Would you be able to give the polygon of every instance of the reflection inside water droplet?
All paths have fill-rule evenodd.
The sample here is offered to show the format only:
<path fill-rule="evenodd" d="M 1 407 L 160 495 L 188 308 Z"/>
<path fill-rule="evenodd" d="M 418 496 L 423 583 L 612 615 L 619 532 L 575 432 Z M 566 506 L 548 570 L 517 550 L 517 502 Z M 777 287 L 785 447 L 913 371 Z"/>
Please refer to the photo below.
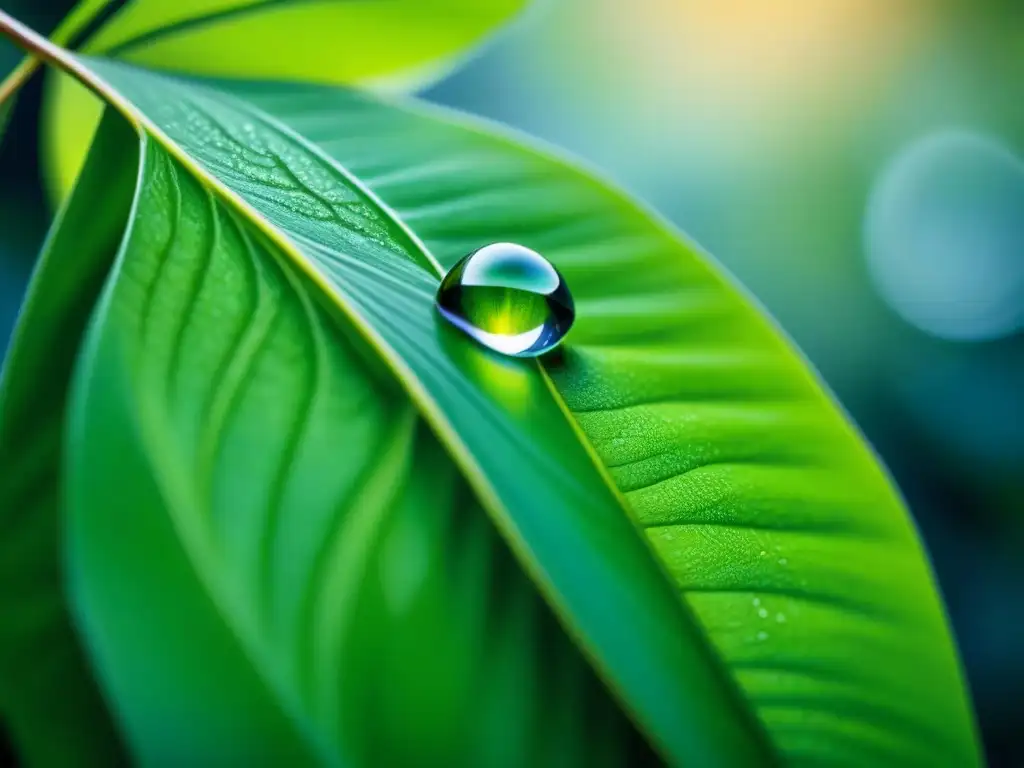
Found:
<path fill-rule="evenodd" d="M 462 259 L 452 268 L 441 283 L 436 300 L 439 311 L 448 321 L 488 348 L 510 356 L 537 356 L 552 349 L 562 341 L 574 321 L 574 303 L 564 279 L 554 266 L 538 253 L 520 245 L 509 243 L 495 243 L 478 249 Z"/>

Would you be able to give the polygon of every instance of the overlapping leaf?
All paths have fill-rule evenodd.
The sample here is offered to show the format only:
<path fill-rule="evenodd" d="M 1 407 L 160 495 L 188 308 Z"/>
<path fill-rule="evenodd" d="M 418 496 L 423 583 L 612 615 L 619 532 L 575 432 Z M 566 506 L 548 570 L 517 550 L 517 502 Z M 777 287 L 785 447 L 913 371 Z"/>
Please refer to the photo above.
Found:
<path fill-rule="evenodd" d="M 358 84 L 407 89 L 439 76 L 461 55 L 521 11 L 527 0 L 193 0 L 86 0 L 77 11 L 82 18 L 106 19 L 82 44 L 83 52 L 195 75 L 258 77 L 332 84 Z M 49 168 L 58 195 L 66 192 L 79 169 L 100 113 L 99 102 L 71 78 L 55 73 L 49 80 L 44 122 Z"/>
<path fill-rule="evenodd" d="M 166 67 L 193 74 L 278 78 L 297 81 L 342 84 L 402 75 L 425 67 L 436 68 L 512 18 L 524 5 L 526 0 L 441 0 L 366 2 L 351 0 L 185 0 L 174 3 L 153 0 L 115 1 L 86 0 L 99 12 L 112 4 L 117 12 L 91 37 L 83 50 L 142 65 Z"/>

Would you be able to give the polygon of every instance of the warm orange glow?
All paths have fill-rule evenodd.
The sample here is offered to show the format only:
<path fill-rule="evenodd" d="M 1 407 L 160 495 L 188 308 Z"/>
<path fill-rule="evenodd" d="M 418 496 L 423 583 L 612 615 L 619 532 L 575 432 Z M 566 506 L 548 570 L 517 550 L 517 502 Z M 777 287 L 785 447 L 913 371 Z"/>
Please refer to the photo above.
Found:
<path fill-rule="evenodd" d="M 590 7 L 587 33 L 598 39 L 609 78 L 632 95 L 639 113 L 658 120 L 670 109 L 674 118 L 685 110 L 692 119 L 718 118 L 789 123 L 793 110 L 838 108 L 844 112 L 884 90 L 884 79 L 916 53 L 932 31 L 933 7 L 922 0 L 640 0 L 626 3 L 619 0 L 597 0 Z"/>

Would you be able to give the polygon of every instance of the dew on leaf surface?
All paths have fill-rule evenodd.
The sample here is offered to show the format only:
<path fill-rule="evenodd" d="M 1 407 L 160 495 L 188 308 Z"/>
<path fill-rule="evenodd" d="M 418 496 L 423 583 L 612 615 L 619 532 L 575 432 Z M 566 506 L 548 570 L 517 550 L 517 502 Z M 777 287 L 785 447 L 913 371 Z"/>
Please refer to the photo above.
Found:
<path fill-rule="evenodd" d="M 446 275 L 439 288 L 436 301 L 438 309 L 444 318 L 481 344 L 502 354 L 520 357 L 532 357 L 548 352 L 562 341 L 574 321 L 574 302 L 563 277 L 549 261 L 533 250 L 514 243 L 495 243 L 477 249 L 459 261 Z"/>

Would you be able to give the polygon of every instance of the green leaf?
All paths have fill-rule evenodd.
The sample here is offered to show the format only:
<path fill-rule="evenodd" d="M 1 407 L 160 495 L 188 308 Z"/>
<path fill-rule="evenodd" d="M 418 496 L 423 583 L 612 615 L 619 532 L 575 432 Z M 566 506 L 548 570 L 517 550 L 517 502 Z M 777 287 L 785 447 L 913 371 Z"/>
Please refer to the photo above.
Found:
<path fill-rule="evenodd" d="M 17 331 L 0 378 L 0 523 L 5 533 L 0 542 L 0 674 L 0 715 L 6 722 L 27 763 L 34 765 L 117 765 L 120 746 L 87 667 L 66 610 L 59 547 L 60 446 L 68 382 L 86 322 L 124 226 L 135 180 L 134 146 L 137 140 L 119 117 L 105 122 L 82 176 L 54 226 L 35 271 Z"/>
<path fill-rule="evenodd" d="M 635 530 L 618 498 L 537 366 L 495 357 L 471 344 L 436 318 L 432 302 L 441 274 L 415 237 L 341 168 L 269 116 L 224 93 L 105 61 L 89 60 L 87 65 L 133 104 L 131 109 L 176 153 L 232 199 L 270 235 L 281 239 L 282 250 L 349 322 L 369 339 L 438 433 L 539 586 L 579 636 L 581 644 L 665 752 L 681 760 L 690 754 L 731 763 L 764 754 L 763 735 L 708 651 L 701 634 Z M 700 709 L 692 705 L 695 694 L 704 702 Z"/>
<path fill-rule="evenodd" d="M 237 83 L 223 85 L 317 144 L 367 184 L 406 221 L 447 268 L 485 239 L 518 241 L 552 258 L 575 293 L 578 317 L 562 361 L 548 367 L 556 385 L 632 507 L 678 587 L 787 761 L 967 765 L 979 762 L 972 715 L 931 575 L 912 526 L 877 461 L 798 355 L 752 302 L 724 278 L 712 262 L 657 218 L 585 169 L 491 125 L 423 104 L 391 104 L 335 89 Z"/>
<path fill-rule="evenodd" d="M 137 64 L 195 74 L 279 78 L 287 80 L 339 84 L 400 75 L 425 67 L 436 69 L 518 14 L 527 0 L 400 0 L 361 2 L 354 0 L 185 0 L 172 4 L 158 0 L 137 0 L 127 4 L 93 36 L 82 50 Z M 93 5 L 105 5 L 109 0 L 93 0 Z"/>
<path fill-rule="evenodd" d="M 108 0 L 87 0 L 78 11 L 88 17 L 100 15 L 107 7 L 117 10 L 80 48 L 84 52 L 193 75 L 260 77 L 332 84 L 359 84 L 380 87 L 409 89 L 441 76 L 468 50 L 521 11 L 527 0 L 176 0 L 137 0 L 127 3 Z M 79 169 L 100 112 L 99 103 L 72 79 L 61 75 L 49 77 L 44 127 L 52 185 L 59 198 L 66 192 Z"/>
<path fill-rule="evenodd" d="M 51 49 L 50 53 L 101 89 L 266 238 L 260 242 L 344 332 L 353 327 L 369 341 L 366 364 L 385 384 L 394 375 L 435 430 L 539 587 L 653 743 L 674 762 L 729 765 L 771 760 L 974 764 L 979 759 L 960 673 L 928 569 L 902 507 L 872 456 L 794 353 L 750 303 L 661 222 L 594 178 L 542 152 L 449 118 L 359 100 L 340 91 L 235 87 L 245 98 L 93 59 L 84 66 Z M 146 493 L 163 495 L 167 517 L 141 521 L 164 551 L 193 551 L 209 526 L 195 499 L 209 487 L 198 472 L 203 418 L 188 418 L 152 394 L 152 380 L 107 353 L 100 334 L 80 375 L 76 435 L 102 428 L 118 450 L 75 456 L 74 516 L 101 515 L 111 493 L 92 484 L 131 454 L 149 472 L 130 472 Z M 505 237 L 540 249 L 557 263 L 577 296 L 579 319 L 561 363 L 549 366 L 557 393 L 539 368 L 494 357 L 438 323 L 430 304 L 438 281 L 431 255 L 449 264 L 470 246 Z M 188 590 L 192 604 L 227 592 L 251 613 L 267 598 L 239 568 L 225 568 L 222 550 L 209 545 L 184 576 L 213 564 L 214 588 Z M 153 653 L 113 608 L 89 633 L 109 677 L 124 657 L 111 651 L 120 643 Z M 97 603 L 123 597 L 96 558 L 78 571 L 84 617 L 101 615 Z M 397 207 L 397 216 L 285 122 L 311 136 L 324 118 L 336 130 L 326 147 Z M 78 522 L 72 537 L 82 564 L 92 536 L 107 536 L 90 551 L 103 554 L 116 544 L 116 532 Z M 310 701 L 279 693 L 274 702 L 304 722 L 331 724 Z M 158 577 L 185 557 L 154 564 L 151 549 L 131 560 L 135 578 Z M 293 646 L 281 643 L 266 655 L 279 665 L 295 664 Z M 132 419 L 116 413 L 134 379 L 138 402 Z M 127 697 L 114 695 L 124 711 L 144 712 L 142 693 Z M 646 528 L 647 544 L 632 529 L 630 509 Z M 246 447 L 272 450 L 263 430 Z M 263 476 L 257 463 L 233 487 Z M 187 367 L 166 364 L 161 370 L 182 378 Z M 630 504 L 604 483 L 607 470 Z M 296 388 L 282 383 L 273 394 L 290 397 Z M 387 363 L 389 375 L 373 367 L 374 354 Z M 279 644 L 288 633 L 257 633 Z M 423 234 L 433 255 L 403 225 Z M 276 533 L 263 548 L 285 547 Z M 166 356 L 155 343 L 135 347 Z M 592 443 L 605 464 L 593 464 Z"/>
<path fill-rule="evenodd" d="M 279 249 L 157 145 L 148 141 L 130 229 L 102 300 L 76 380 L 76 400 L 68 440 L 71 549 L 76 602 L 101 675 L 111 691 L 137 759 L 144 764 L 296 765 L 319 764 L 523 765 L 542 755 L 565 765 L 624 765 L 637 738 L 518 568 L 451 463 L 392 377 L 366 358 L 365 344 L 314 300 L 309 284 L 281 259 Z M 166 738 L 187 724 L 189 739 Z"/>
<path fill-rule="evenodd" d="M 493 128 L 432 107 L 387 104 L 338 89 L 235 83 L 223 85 L 317 144 L 373 189 L 448 267 L 483 241 L 510 240 L 532 247 L 555 261 L 575 293 L 578 319 L 563 359 L 549 368 L 556 385 L 643 525 L 658 555 L 783 755 L 789 760 L 834 758 L 839 751 L 853 764 L 876 758 L 910 764 L 978 762 L 972 716 L 940 603 L 912 526 L 878 463 L 796 353 L 752 303 L 711 268 L 708 260 L 645 210 L 587 172 Z"/>

